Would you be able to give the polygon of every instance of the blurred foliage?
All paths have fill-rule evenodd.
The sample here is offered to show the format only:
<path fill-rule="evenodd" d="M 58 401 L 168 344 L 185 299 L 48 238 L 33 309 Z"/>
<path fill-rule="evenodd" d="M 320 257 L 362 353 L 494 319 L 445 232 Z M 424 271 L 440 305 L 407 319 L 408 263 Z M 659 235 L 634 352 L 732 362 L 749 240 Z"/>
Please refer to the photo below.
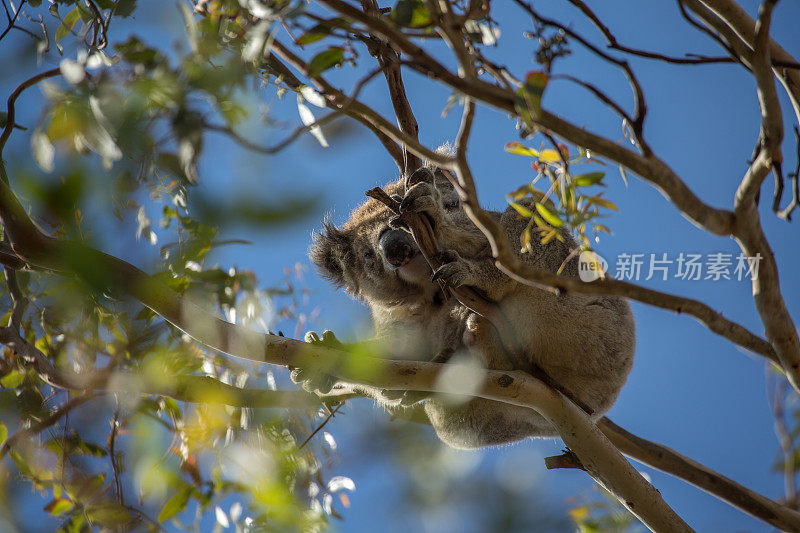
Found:
<path fill-rule="evenodd" d="M 616 498 L 603 488 L 597 487 L 598 497 L 577 504 L 570 511 L 570 516 L 574 520 L 578 533 L 598 533 L 602 532 L 619 533 L 630 533 L 639 532 L 643 533 L 646 529 L 618 502 Z"/>
<path fill-rule="evenodd" d="M 0 305 L 1 321 L 23 335 L 15 343 L 38 351 L 59 370 L 112 376 L 109 390 L 77 393 L 51 386 L 20 351 L 6 347 L 0 360 L 0 511 L 0 530 L 30 530 L 50 523 L 16 510 L 41 499 L 40 513 L 55 517 L 62 532 L 95 529 L 284 531 L 324 529 L 348 507 L 353 480 L 330 472 L 339 453 L 368 453 L 397 463 L 395 489 L 408 508 L 428 517 L 435 526 L 449 508 L 470 516 L 481 531 L 556 531 L 570 528 L 566 514 L 554 515 L 545 498 L 531 503 L 532 484 L 523 484 L 509 471 L 497 476 L 474 469 L 481 455 L 462 456 L 433 439 L 430 431 L 398 430 L 396 423 L 370 429 L 350 450 L 339 451 L 332 433 L 320 430 L 338 411 L 324 405 L 286 409 L 229 406 L 204 388 L 208 402 L 183 401 L 180 391 L 161 393 L 180 378 L 210 378 L 219 384 L 273 391 L 288 382 L 284 372 L 209 352 L 148 309 L 108 290 L 110 273 L 97 269 L 84 280 L 48 272 L 7 269 Z M 203 190 L 203 159 L 216 157 L 220 134 L 248 147 L 247 128 L 278 126 L 267 110 L 262 117 L 252 117 L 248 97 L 266 87 L 279 99 L 296 90 L 301 120 L 323 146 L 326 140 L 306 102 L 321 107 L 325 98 L 311 88 L 294 84 L 264 60 L 264 48 L 276 28 L 285 27 L 309 53 L 309 70 L 317 75 L 358 62 L 345 20 L 310 14 L 306 1 L 272 0 L 253 2 L 218 0 L 178 4 L 186 32 L 175 42 L 148 39 L 135 0 L 28 1 L 0 39 L 4 56 L 26 71 L 57 62 L 57 75 L 38 81 L 45 97 L 36 124 L 12 124 L 14 138 L 25 136 L 36 168 L 26 168 L 23 158 L 5 156 L 17 190 L 22 190 L 37 223 L 55 237 L 92 243 L 141 241 L 129 255 L 149 258 L 153 275 L 213 314 L 262 331 L 289 328 L 296 337 L 314 317 L 300 265 L 285 269 L 285 277 L 264 288 L 250 271 L 215 264 L 211 258 L 216 247 L 247 242 L 220 238 L 221 228 L 240 223 L 271 227 L 300 218 L 316 207 L 311 195 L 272 194 L 267 201 L 248 192 L 228 201 Z M 509 145 L 510 152 L 534 158 L 535 179 L 509 196 L 511 204 L 531 221 L 522 240 L 559 238 L 562 227 L 575 231 L 588 250 L 589 232 L 608 231 L 595 220 L 614 205 L 599 194 L 585 194 L 585 188 L 602 185 L 602 172 L 572 173 L 575 166 L 598 162 L 582 149 L 576 157 L 560 144 L 556 150 Z M 385 19 L 421 33 L 430 32 L 431 17 L 423 2 L 401 0 Z M 470 22 L 469 35 L 476 45 L 492 45 L 501 33 L 488 15 Z M 577 508 L 572 517 L 587 532 L 596 524 L 620 525 L 616 508 L 593 507 L 591 521 Z M 538 53 L 549 61 L 566 53 L 564 38 L 549 38 Z M 539 103 L 547 79 L 522 95 Z M 67 259 L 91 272 L 91 257 L 74 256 Z M 533 188 L 540 178 L 550 183 L 546 193 Z"/>

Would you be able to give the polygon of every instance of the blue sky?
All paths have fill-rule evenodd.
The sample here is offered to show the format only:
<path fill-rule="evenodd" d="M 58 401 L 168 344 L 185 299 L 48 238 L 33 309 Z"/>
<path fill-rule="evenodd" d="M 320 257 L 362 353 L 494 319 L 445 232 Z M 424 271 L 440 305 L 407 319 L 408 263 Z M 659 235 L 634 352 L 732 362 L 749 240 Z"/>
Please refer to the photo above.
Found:
<path fill-rule="evenodd" d="M 631 432 L 666 445 L 772 498 L 782 498 L 782 477 L 770 471 L 778 450 L 765 390 L 763 358 L 745 354 L 689 318 L 634 303 L 638 339 L 634 369 L 609 417 Z M 271 159 L 245 152 L 221 137 L 213 139 L 214 156 L 205 158 L 200 172 L 203 192 L 221 200 L 246 194 L 272 202 L 286 192 L 320 197 L 320 211 L 290 226 L 260 230 L 240 227 L 223 228 L 226 236 L 250 238 L 254 245 L 219 248 L 213 260 L 254 270 L 264 285 L 279 284 L 285 267 L 300 263 L 308 267 L 303 280 L 312 292 L 308 312 L 319 306 L 313 329 L 333 329 L 341 339 L 355 339 L 369 330 L 368 310 L 318 279 L 305 256 L 312 232 L 327 213 L 339 224 L 364 199 L 363 191 L 396 178 L 397 169 L 369 132 L 355 124 L 348 135 L 329 135 L 331 147 L 323 150 L 309 135 Z M 643 84 L 649 108 L 644 134 L 655 153 L 669 164 L 704 202 L 729 208 L 758 134 L 759 120 L 754 80 L 740 67 L 729 65 L 675 66 L 639 59 L 629 60 Z M 619 206 L 619 212 L 605 222 L 615 234 L 601 238 L 596 250 L 612 263 L 619 253 L 721 253 L 739 254 L 733 240 L 711 236 L 693 226 L 652 187 L 630 174 L 627 187 L 613 166 L 607 168 L 608 197 Z M 672 1 L 626 2 L 607 0 L 595 8 L 624 44 L 681 56 L 685 52 L 718 55 L 722 52 L 705 36 L 687 26 Z M 480 107 L 468 155 L 484 207 L 503 210 L 505 194 L 532 177 L 529 160 L 504 153 L 503 145 L 519 139 L 512 121 L 496 110 Z M 470 469 L 502 470 L 523 463 L 539 483 L 531 498 L 546 494 L 557 508 L 573 493 L 591 494 L 592 480 L 578 471 L 544 471 L 541 457 L 559 452 L 561 442 L 540 440 L 478 452 L 452 452 L 463 467 L 463 481 L 468 484 Z M 676 511 L 699 531 L 767 531 L 768 527 L 677 479 L 643 468 Z M 341 531 L 365 530 L 390 514 L 394 495 L 385 480 L 393 475 L 392 465 L 378 459 L 366 466 L 351 458 L 334 465 L 334 472 L 352 476 L 357 485 Z M 763 331 L 746 281 L 670 281 L 640 281 L 647 286 L 699 299 L 759 334 Z M 460 110 L 441 118 L 450 90 L 410 72 L 406 77 L 407 90 L 419 123 L 421 141 L 431 147 L 455 139 Z M 543 107 L 593 131 L 622 141 L 621 122 L 584 91 L 560 80 L 547 87 Z M 794 320 L 800 319 L 800 278 L 798 274 L 800 225 L 778 220 L 763 208 L 764 226 L 779 262 L 783 292 Z M 488 54 L 520 77 L 537 66 L 532 63 L 532 44 L 519 36 L 531 27 L 528 18 L 508 2 L 493 2 L 502 32 L 499 47 Z M 573 55 L 557 63 L 555 72 L 569 73 L 601 86 L 630 110 L 632 102 L 624 76 L 590 57 L 575 45 Z M 772 33 L 794 57 L 800 57 L 799 4 L 787 0 L 777 5 Z M 179 31 L 177 9 L 165 8 L 152 29 L 153 15 L 141 9 L 132 30 L 163 46 Z M 358 426 L 386 416 L 364 402 L 336 420 L 330 429 L 344 450 L 359 435 Z M 535 2 L 550 17 L 575 21 L 572 27 L 601 44 L 600 37 L 564 2 Z M 392 108 L 379 79 L 363 90 L 362 99 L 389 117 Z M 294 124 L 298 122 L 294 96 L 274 104 L 274 116 Z M 331 74 L 330 80 L 348 89 L 357 76 L 349 66 Z M 253 127 L 245 132 L 257 136 L 266 144 L 281 139 L 286 132 Z M 109 251 L 135 260 L 127 238 L 106 242 Z M 256 116 L 271 94 L 263 92 L 248 101 Z M 419 517 L 405 517 L 406 523 L 394 522 L 397 531 L 420 525 Z M 792 136 L 786 135 L 787 169 L 794 166 Z M 22 155 L 28 139 L 16 134 L 14 144 Z M 25 125 L 36 121 L 37 109 L 19 117 Z M 745 1 L 745 8 L 754 15 L 758 3 Z M 16 76 L 0 83 L 6 94 L 8 83 L 18 83 Z M 542 139 L 534 138 L 528 143 L 537 148 Z M 787 132 L 792 116 L 786 113 Z"/>

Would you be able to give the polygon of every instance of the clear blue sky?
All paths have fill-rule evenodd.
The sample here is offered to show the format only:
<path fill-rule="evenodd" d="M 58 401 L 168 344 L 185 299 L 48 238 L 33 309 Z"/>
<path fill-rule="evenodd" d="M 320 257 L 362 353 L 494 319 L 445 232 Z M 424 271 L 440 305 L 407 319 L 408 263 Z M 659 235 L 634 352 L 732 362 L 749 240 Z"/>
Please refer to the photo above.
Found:
<path fill-rule="evenodd" d="M 637 435 L 660 442 L 772 498 L 782 498 L 782 477 L 770 471 L 778 450 L 765 391 L 763 358 L 747 355 L 689 318 L 634 303 L 638 340 L 634 371 L 609 417 Z M 272 159 L 246 153 L 220 137 L 213 142 L 214 157 L 206 157 L 201 172 L 202 189 L 223 200 L 244 193 L 272 200 L 287 192 L 322 196 L 321 211 L 298 223 L 278 229 L 226 228 L 228 236 L 249 238 L 255 245 L 221 248 L 214 260 L 254 270 L 264 285 L 278 284 L 286 266 L 308 263 L 305 255 L 311 233 L 326 212 L 339 224 L 363 198 L 363 191 L 396 178 L 396 167 L 368 131 L 353 125 L 351 135 L 328 137 L 332 147 L 323 150 L 310 136 Z M 644 134 L 656 154 L 668 163 L 703 200 L 713 206 L 729 207 L 758 134 L 759 118 L 754 81 L 740 66 L 671 66 L 653 61 L 630 59 L 643 84 L 650 108 Z M 710 236 L 690 224 L 655 189 L 630 174 L 627 188 L 613 167 L 608 168 L 608 197 L 619 206 L 619 213 L 607 220 L 615 235 L 603 237 L 596 250 L 611 260 L 619 253 L 739 253 L 733 240 Z M 722 53 L 712 41 L 684 23 L 673 1 L 628 2 L 606 0 L 594 7 L 624 44 L 679 55 L 688 52 L 715 55 Z M 479 108 L 469 157 L 484 206 L 502 210 L 506 193 L 531 178 L 529 160 L 503 153 L 503 144 L 518 139 L 513 123 L 495 109 Z M 546 493 L 557 508 L 572 494 L 591 494 L 592 479 L 577 471 L 543 471 L 542 456 L 558 453 L 561 442 L 538 440 L 499 449 L 453 453 L 463 483 L 469 483 L 471 468 L 504 472 L 524 464 L 538 484 L 530 498 Z M 393 466 L 379 460 L 367 465 L 345 456 L 332 470 L 353 477 L 357 487 L 340 531 L 365 531 L 378 522 L 396 532 L 420 525 L 419 517 L 405 517 L 407 523 L 386 524 L 395 496 L 389 483 Z M 675 510 L 699 531 L 768 531 L 766 526 L 681 481 L 642 467 Z M 650 281 L 644 285 L 700 299 L 756 332 L 763 331 L 746 281 Z M 368 331 L 369 318 L 367 310 L 322 282 L 309 267 L 304 280 L 312 292 L 308 311 L 320 306 L 312 329 L 331 329 L 346 340 Z M 424 143 L 432 147 L 454 139 L 460 110 L 440 118 L 450 91 L 410 73 L 405 79 Z M 611 138 L 622 138 L 620 122 L 584 91 L 560 80 L 549 86 L 542 104 L 550 111 Z M 763 208 L 765 228 L 779 262 L 783 292 L 793 318 L 800 321 L 799 224 L 779 221 Z M 519 35 L 532 27 L 526 16 L 507 2 L 493 2 L 504 35 L 490 55 L 519 76 L 537 67 L 531 62 L 533 46 Z M 632 101 L 624 77 L 574 46 L 574 55 L 557 63 L 555 71 L 569 73 L 601 86 L 630 109 Z M 800 4 L 785 0 L 776 7 L 773 33 L 789 52 L 800 58 Z M 359 436 L 358 426 L 386 416 L 364 404 L 336 420 L 330 429 L 344 450 Z M 176 31 L 177 10 L 166 6 L 159 18 L 160 30 L 142 29 L 154 19 L 140 8 L 133 31 L 144 32 L 150 42 L 168 43 L 164 35 Z M 603 42 L 565 2 L 535 2 L 550 18 L 571 17 L 573 28 Z M 380 79 L 362 92 L 362 99 L 390 117 L 391 108 Z M 295 100 L 291 95 L 275 105 L 276 116 L 297 123 Z M 355 78 L 349 66 L 329 77 L 347 89 Z M 131 258 L 122 245 L 108 242 L 108 250 Z M 794 167 L 793 145 L 786 142 L 787 168 Z M 273 131 L 263 142 L 280 140 L 285 132 Z M 754 15 L 758 3 L 750 1 L 744 7 Z M 17 134 L 16 145 L 22 150 L 27 139 Z M 33 123 L 38 111 L 19 118 Z M 267 100 L 251 100 L 254 111 Z M 17 84 L 16 76 L 0 85 Z"/>

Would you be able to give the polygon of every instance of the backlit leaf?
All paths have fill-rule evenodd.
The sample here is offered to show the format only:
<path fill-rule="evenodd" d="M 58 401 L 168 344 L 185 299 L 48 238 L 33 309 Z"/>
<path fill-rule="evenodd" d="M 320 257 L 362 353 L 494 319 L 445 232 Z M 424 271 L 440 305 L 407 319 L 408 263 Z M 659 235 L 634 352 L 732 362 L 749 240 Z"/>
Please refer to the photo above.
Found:
<path fill-rule="evenodd" d="M 323 39 L 331 33 L 332 29 L 346 23 L 346 20 L 342 18 L 335 18 L 321 23 L 320 23 L 313 27 L 307 32 L 297 39 L 297 44 L 301 45 L 305 45 L 313 43 Z"/>
<path fill-rule="evenodd" d="M 537 212 L 550 224 L 555 227 L 561 227 L 565 224 L 558 216 L 558 215 L 549 210 L 543 203 L 537 202 L 535 205 Z"/>
<path fill-rule="evenodd" d="M 68 499 L 64 498 L 56 498 L 49 503 L 42 509 L 48 512 L 53 516 L 57 516 L 62 514 L 71 510 L 74 506 L 73 502 Z"/>
<path fill-rule="evenodd" d="M 506 144 L 504 148 L 506 152 L 516 155 L 519 155 L 531 157 L 539 157 L 539 151 L 529 148 L 518 142 L 512 142 Z"/>
<path fill-rule="evenodd" d="M 579 175 L 572 178 L 573 184 L 580 186 L 590 186 L 601 182 L 605 174 L 604 172 L 592 172 L 588 173 Z"/>
<path fill-rule="evenodd" d="M 166 502 L 159 513 L 158 517 L 158 521 L 161 522 L 168 520 L 183 510 L 184 510 L 189 499 L 192 489 L 191 487 L 185 487 L 170 498 Z"/>
<path fill-rule="evenodd" d="M 422 0 L 400 0 L 392 10 L 390 14 L 390 18 L 400 25 L 416 28 L 420 28 L 430 25 L 432 21 L 430 14 Z"/>
<path fill-rule="evenodd" d="M 344 49 L 340 47 L 329 47 L 328 49 L 315 55 L 308 64 L 309 75 L 314 76 L 342 63 L 344 56 Z"/>
<path fill-rule="evenodd" d="M 80 18 L 80 11 L 76 6 L 62 19 L 62 23 L 58 28 L 55 35 L 56 45 L 60 53 L 64 51 L 63 50 L 60 44 L 61 39 L 71 31 Z"/>
<path fill-rule="evenodd" d="M 610 201 L 603 198 L 599 196 L 588 197 L 587 200 L 589 203 L 617 211 L 618 211 L 618 207 Z"/>
<path fill-rule="evenodd" d="M 526 207 L 516 202 L 510 201 L 508 202 L 518 213 L 524 217 L 529 218 L 533 216 L 533 212 Z"/>

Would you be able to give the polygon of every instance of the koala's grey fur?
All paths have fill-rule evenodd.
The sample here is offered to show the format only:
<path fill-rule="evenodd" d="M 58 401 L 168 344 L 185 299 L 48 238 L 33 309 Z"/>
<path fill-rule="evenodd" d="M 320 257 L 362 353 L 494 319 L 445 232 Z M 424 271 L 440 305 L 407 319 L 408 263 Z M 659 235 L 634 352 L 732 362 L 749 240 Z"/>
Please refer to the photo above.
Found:
<path fill-rule="evenodd" d="M 430 170 L 429 179 L 404 190 L 403 179 L 385 186 L 387 194 L 403 197 L 403 208 L 430 215 L 438 245 L 452 261 L 444 265 L 439 276 L 453 286 L 470 285 L 484 292 L 487 297 L 497 303 L 516 329 L 518 349 L 554 379 L 593 409 L 596 418 L 611 408 L 632 367 L 635 340 L 633 319 L 628 303 L 621 298 L 575 294 L 556 295 L 516 282 L 496 269 L 486 239 L 460 206 L 457 193 L 440 171 Z M 431 271 L 420 254 L 399 268 L 393 268 L 381 251 L 379 240 L 393 216 L 387 207 L 371 198 L 356 209 L 341 229 L 327 223 L 323 232 L 316 235 L 309 255 L 324 276 L 370 306 L 377 337 L 386 340 L 387 358 L 443 361 L 453 353 L 468 353 L 490 369 L 512 369 L 491 324 L 453 299 L 444 299 L 438 284 L 430 280 Z M 478 398 L 456 406 L 435 395 L 425 402 L 425 411 L 442 441 L 458 449 L 508 443 L 528 437 L 556 436 L 555 429 L 533 410 Z M 564 243 L 554 239 L 545 245 L 535 242 L 530 252 L 518 255 L 520 260 L 540 269 L 556 272 L 576 245 L 566 234 Z M 491 212 L 505 229 L 510 242 L 517 243 L 527 222 L 511 207 L 503 213 Z M 364 387 L 359 389 L 390 410 L 401 409 L 399 396 Z M 561 275 L 578 276 L 577 258 L 568 261 Z"/>

